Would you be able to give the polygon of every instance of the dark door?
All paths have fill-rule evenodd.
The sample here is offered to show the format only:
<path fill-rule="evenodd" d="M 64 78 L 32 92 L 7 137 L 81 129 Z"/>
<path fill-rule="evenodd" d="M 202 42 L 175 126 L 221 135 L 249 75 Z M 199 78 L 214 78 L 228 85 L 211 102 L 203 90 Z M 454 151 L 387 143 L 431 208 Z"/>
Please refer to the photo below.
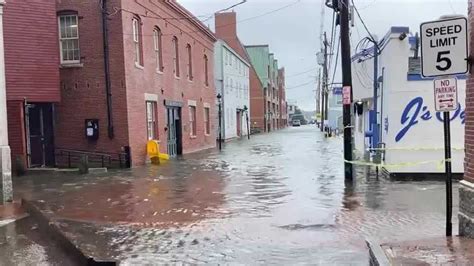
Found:
<path fill-rule="evenodd" d="M 27 138 L 28 144 L 28 155 L 29 167 L 40 167 L 53 166 L 55 165 L 54 150 L 54 139 L 53 116 L 53 104 L 28 104 L 25 109 L 27 130 L 28 134 Z"/>
<path fill-rule="evenodd" d="M 178 155 L 182 154 L 182 147 L 181 136 L 182 134 L 180 114 L 181 108 L 175 107 L 167 107 L 167 116 L 168 136 L 167 143 L 168 155 L 171 157 L 175 157 Z"/>
<path fill-rule="evenodd" d="M 236 122 L 237 120 L 237 125 L 236 123 L 237 129 L 237 136 L 240 137 L 241 135 L 241 124 L 242 126 L 241 119 L 241 112 L 239 111 L 237 111 L 236 115 L 237 117 Z"/>

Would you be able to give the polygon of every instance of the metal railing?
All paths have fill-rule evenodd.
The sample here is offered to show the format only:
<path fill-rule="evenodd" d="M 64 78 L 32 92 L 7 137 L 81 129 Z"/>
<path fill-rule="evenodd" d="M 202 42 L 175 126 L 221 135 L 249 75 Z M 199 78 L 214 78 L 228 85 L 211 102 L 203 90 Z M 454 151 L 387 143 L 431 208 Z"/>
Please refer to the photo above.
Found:
<path fill-rule="evenodd" d="M 57 148 L 55 151 L 56 161 L 56 167 L 60 167 L 75 168 L 79 167 L 82 158 L 86 157 L 89 167 L 117 168 L 130 168 L 131 161 L 130 160 L 130 152 L 112 153 L 96 152 L 92 152 L 77 150 Z"/>

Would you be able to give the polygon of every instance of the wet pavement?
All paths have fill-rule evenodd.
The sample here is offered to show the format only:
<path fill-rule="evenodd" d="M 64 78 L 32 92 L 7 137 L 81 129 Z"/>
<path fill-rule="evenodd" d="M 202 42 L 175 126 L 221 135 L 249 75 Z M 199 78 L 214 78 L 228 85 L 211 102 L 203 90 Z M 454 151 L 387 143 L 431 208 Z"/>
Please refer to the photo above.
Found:
<path fill-rule="evenodd" d="M 381 242 L 405 241 L 443 236 L 445 219 L 444 182 L 430 181 L 407 182 L 378 179 L 360 167 L 356 180 L 350 183 L 345 182 L 343 174 L 342 142 L 340 138 L 324 139 L 315 126 L 304 126 L 252 137 L 250 141 L 245 139 L 227 143 L 223 151 L 208 151 L 194 154 L 157 166 L 151 166 L 99 175 L 56 177 L 23 177 L 14 179 L 16 196 L 30 200 L 49 217 L 57 222 L 59 228 L 84 252 L 97 258 L 115 260 L 125 264 L 166 263 L 184 262 L 189 263 L 296 264 L 300 263 L 321 264 L 345 264 L 366 265 L 369 261 L 369 254 L 365 242 L 366 238 Z M 457 213 L 458 193 L 454 184 L 454 213 Z M 454 214 L 453 223 L 457 234 L 457 220 Z"/>

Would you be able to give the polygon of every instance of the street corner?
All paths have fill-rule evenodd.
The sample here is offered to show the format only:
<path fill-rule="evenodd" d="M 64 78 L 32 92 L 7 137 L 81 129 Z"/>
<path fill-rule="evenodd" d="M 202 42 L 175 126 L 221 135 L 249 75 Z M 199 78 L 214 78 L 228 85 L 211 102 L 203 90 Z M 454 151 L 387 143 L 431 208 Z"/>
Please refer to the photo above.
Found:
<path fill-rule="evenodd" d="M 474 263 L 474 239 L 458 236 L 452 237 L 439 237 L 399 242 L 377 244 L 376 242 L 366 241 L 370 251 L 370 256 L 371 260 L 370 265 L 470 265 Z"/>
<path fill-rule="evenodd" d="M 116 265 L 117 263 L 113 255 L 108 248 L 108 241 L 99 233 L 102 229 L 101 225 L 95 223 L 84 221 L 78 221 L 65 219 L 55 216 L 55 213 L 49 208 L 47 203 L 41 200 L 31 201 L 22 199 L 22 206 L 28 213 L 38 226 L 39 231 L 44 235 L 47 235 L 56 245 L 60 246 L 62 251 L 71 259 L 81 265 Z"/>

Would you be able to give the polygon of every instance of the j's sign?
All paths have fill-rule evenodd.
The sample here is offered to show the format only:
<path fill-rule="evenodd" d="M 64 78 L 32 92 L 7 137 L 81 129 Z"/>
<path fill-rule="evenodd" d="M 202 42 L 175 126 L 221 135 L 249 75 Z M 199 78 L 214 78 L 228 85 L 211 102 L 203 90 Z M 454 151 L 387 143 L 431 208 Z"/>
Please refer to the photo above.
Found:
<path fill-rule="evenodd" d="M 453 18 L 445 19 L 422 23 L 420 28 L 421 36 L 422 70 L 422 75 L 426 77 L 432 77 L 450 75 L 463 74 L 467 72 L 468 68 L 468 47 L 467 19 L 463 17 L 457 17 Z"/>

